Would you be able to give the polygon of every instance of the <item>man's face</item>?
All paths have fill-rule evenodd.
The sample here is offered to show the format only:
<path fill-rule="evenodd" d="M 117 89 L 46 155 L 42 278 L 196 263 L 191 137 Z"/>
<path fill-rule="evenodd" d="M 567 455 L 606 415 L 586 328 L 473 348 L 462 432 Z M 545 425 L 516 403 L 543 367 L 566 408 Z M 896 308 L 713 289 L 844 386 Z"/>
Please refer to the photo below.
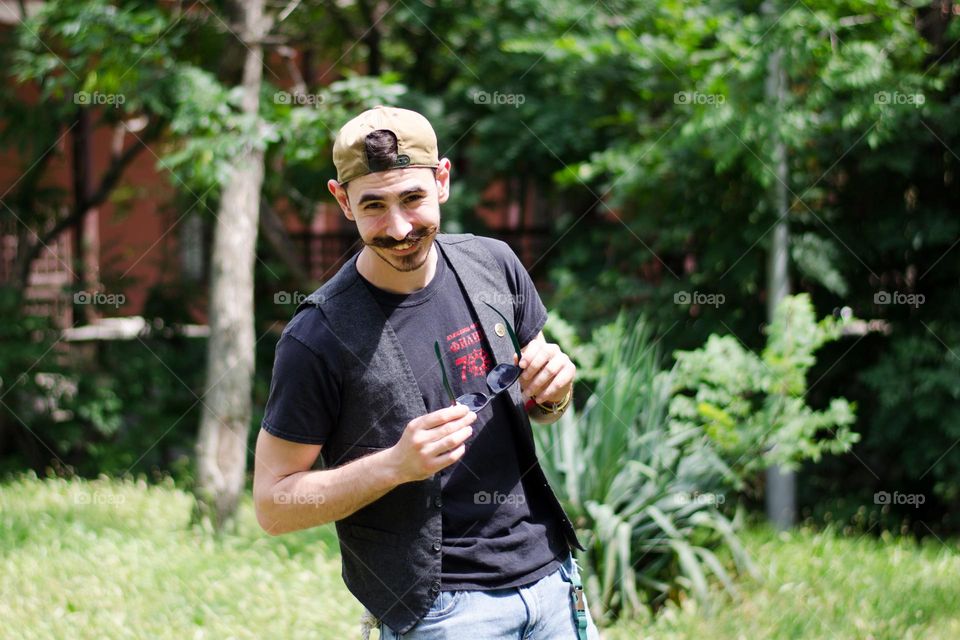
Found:
<path fill-rule="evenodd" d="M 355 221 L 362 240 L 377 256 L 396 271 L 405 272 L 413 271 L 423 266 L 429 256 L 432 244 L 439 229 L 440 219 L 439 205 L 447 200 L 449 180 L 449 161 L 443 158 L 435 176 L 433 170 L 425 168 L 400 169 L 374 173 L 351 180 L 347 189 L 332 180 L 328 185 L 330 190 L 337 198 L 347 218 Z"/>

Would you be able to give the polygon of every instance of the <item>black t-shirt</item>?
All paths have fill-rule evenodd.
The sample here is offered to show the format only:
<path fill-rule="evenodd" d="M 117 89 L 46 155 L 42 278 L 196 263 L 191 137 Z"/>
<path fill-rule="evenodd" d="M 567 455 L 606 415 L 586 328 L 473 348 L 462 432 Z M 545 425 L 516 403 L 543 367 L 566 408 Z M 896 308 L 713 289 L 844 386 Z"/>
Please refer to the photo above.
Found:
<path fill-rule="evenodd" d="M 478 414 L 463 458 L 440 472 L 442 504 L 442 589 L 488 589 L 503 588 L 532 582 L 556 570 L 559 553 L 567 548 L 558 525 L 537 488 L 524 476 L 517 456 L 516 425 L 510 417 L 509 395 L 503 392 Z M 438 248 L 436 276 L 422 289 L 409 294 L 388 293 L 363 280 L 384 313 L 397 336 L 418 383 L 427 413 L 450 406 L 434 351 L 434 342 L 439 340 L 448 378 L 456 396 L 475 391 L 489 393 L 485 374 L 495 366 L 488 341 L 472 312 L 461 284 Z M 339 410 L 339 381 L 333 360 L 323 354 L 336 353 L 332 345 L 312 344 L 290 331 L 278 342 L 270 393 L 262 427 L 275 436 L 299 442 L 321 444 L 336 424 Z M 505 269 L 514 310 L 518 339 L 523 346 L 538 334 L 546 320 L 546 311 L 526 270 L 506 243 L 487 238 L 479 238 Z"/>

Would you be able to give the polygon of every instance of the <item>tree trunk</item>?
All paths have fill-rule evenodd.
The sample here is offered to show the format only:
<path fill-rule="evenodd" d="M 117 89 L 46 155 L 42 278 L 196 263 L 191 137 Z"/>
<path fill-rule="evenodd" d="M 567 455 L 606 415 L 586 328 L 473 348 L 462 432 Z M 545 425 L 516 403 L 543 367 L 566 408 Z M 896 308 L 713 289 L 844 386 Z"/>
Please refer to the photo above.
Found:
<path fill-rule="evenodd" d="M 78 106 L 74 129 L 72 133 L 72 179 L 74 195 L 74 209 L 80 213 L 73 226 L 73 258 L 71 266 L 74 271 L 75 280 L 70 284 L 81 291 L 96 291 L 97 287 L 90 277 L 86 229 L 86 219 L 90 210 L 92 157 L 90 141 L 92 134 L 92 129 L 90 113 L 84 106 Z M 74 324 L 90 324 L 99 316 L 93 304 L 78 303 L 74 299 L 73 306 Z"/>
<path fill-rule="evenodd" d="M 261 191 L 264 172 L 263 152 L 249 145 L 233 160 L 231 174 L 223 188 L 213 241 L 209 304 L 210 337 L 208 343 L 206 380 L 197 449 L 197 511 L 194 518 L 208 518 L 218 532 L 233 521 L 245 479 L 247 444 L 251 414 L 251 391 L 255 349 L 253 293 L 254 266 Z M 246 47 L 242 83 L 242 109 L 245 114 L 258 114 L 263 69 L 261 41 L 267 25 L 263 15 L 264 0 L 245 0 L 240 7 L 244 31 L 242 35 Z"/>

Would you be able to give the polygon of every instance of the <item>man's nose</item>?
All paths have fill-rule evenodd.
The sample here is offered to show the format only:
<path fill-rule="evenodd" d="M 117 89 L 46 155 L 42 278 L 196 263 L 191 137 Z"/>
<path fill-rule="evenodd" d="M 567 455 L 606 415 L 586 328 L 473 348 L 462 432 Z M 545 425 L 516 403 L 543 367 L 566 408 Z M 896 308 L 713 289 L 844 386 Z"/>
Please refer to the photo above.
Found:
<path fill-rule="evenodd" d="M 394 205 L 388 213 L 385 232 L 394 239 L 398 241 L 404 240 L 413 228 L 413 225 L 407 219 L 400 207 Z"/>

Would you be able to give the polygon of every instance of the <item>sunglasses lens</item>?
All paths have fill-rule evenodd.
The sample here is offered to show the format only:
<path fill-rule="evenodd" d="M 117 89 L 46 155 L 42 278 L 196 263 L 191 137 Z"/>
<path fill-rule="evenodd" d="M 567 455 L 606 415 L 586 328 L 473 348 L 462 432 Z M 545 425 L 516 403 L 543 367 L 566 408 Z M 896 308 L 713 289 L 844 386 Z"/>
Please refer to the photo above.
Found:
<path fill-rule="evenodd" d="M 488 384 L 495 393 L 500 393 L 512 385 L 519 377 L 522 371 L 518 366 L 510 364 L 499 364 L 488 374 L 487 379 Z"/>
<path fill-rule="evenodd" d="M 485 407 L 489 399 L 485 394 L 477 392 L 478 393 L 473 393 L 465 394 L 457 398 L 457 402 L 460 404 L 466 405 L 470 411 L 476 412 Z"/>

